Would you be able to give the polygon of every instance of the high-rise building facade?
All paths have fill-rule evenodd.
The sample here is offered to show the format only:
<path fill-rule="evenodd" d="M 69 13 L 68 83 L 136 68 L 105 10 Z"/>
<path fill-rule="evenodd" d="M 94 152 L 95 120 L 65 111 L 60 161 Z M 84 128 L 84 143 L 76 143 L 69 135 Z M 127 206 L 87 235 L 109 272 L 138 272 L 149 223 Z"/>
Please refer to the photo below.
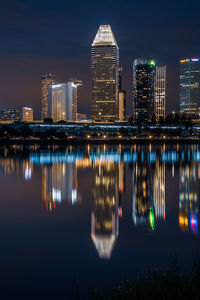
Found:
<path fill-rule="evenodd" d="M 119 119 L 120 121 L 124 121 L 126 118 L 126 91 L 123 90 L 119 92 Z"/>
<path fill-rule="evenodd" d="M 180 60 L 180 112 L 184 114 L 191 115 L 189 116 L 199 115 L 200 111 L 200 59 L 198 58 L 186 58 L 188 59 L 184 59 Z"/>
<path fill-rule="evenodd" d="M 154 113 L 154 90 L 155 72 L 155 68 L 156 64 L 155 60 L 149 59 L 137 58 L 139 59 L 134 59 L 133 64 L 133 114 L 135 118 L 140 120 L 147 121 L 151 119 Z"/>
<path fill-rule="evenodd" d="M 155 97 L 155 112 L 156 120 L 158 120 L 158 122 L 161 117 L 164 118 L 165 118 L 166 108 L 166 66 L 156 66 L 155 85 L 155 91 L 154 89 Z"/>
<path fill-rule="evenodd" d="M 119 74 L 119 49 L 110 25 L 101 25 L 99 28 L 91 47 L 92 57 L 91 56 L 92 80 L 92 120 L 96 122 L 100 121 L 103 122 L 109 122 L 118 119 L 119 110 L 118 107 L 118 100 L 119 92 L 118 88 Z"/>
<path fill-rule="evenodd" d="M 48 117 L 48 87 L 51 85 L 55 84 L 55 74 L 47 73 L 49 74 L 45 74 L 41 75 L 41 117 L 42 121 L 43 119 Z"/>
<path fill-rule="evenodd" d="M 63 120 L 64 121 L 76 121 L 77 111 L 77 86 L 81 85 L 80 84 L 80 81 L 73 81 L 75 82 L 70 81 L 70 82 L 58 84 L 53 85 L 49 86 L 49 117 L 51 117 L 55 122 Z"/>
<path fill-rule="evenodd" d="M 23 122 L 32 122 L 33 120 L 33 109 L 29 107 L 22 107 L 21 116 L 22 123 Z"/>

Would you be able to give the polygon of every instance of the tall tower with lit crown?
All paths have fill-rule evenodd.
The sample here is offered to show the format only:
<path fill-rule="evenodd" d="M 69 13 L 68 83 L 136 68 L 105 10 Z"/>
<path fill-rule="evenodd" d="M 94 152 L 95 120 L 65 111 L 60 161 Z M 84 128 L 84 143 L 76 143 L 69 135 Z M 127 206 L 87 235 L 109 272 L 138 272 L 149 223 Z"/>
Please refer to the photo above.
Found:
<path fill-rule="evenodd" d="M 92 120 L 96 122 L 109 122 L 118 119 L 119 112 L 118 103 L 118 97 L 119 63 L 119 49 L 110 25 L 100 25 L 100 26 L 91 47 L 92 57 L 91 65 L 92 71 Z"/>

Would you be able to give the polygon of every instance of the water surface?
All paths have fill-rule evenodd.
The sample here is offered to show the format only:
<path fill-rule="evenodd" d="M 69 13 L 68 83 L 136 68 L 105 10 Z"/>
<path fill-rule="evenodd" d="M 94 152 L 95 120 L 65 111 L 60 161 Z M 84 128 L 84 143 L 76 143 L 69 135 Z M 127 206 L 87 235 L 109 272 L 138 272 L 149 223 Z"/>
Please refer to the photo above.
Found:
<path fill-rule="evenodd" d="M 200 245 L 199 231 L 200 211 L 200 147 L 196 145 L 184 146 L 176 145 L 107 146 L 95 146 L 42 149 L 16 146 L 0 149 L 0 186 L 1 190 L 0 205 L 0 235 L 1 297 L 12 298 L 19 295 L 23 298 L 71 299 L 76 287 L 85 292 L 89 287 L 106 286 L 127 278 L 132 278 L 138 272 L 144 273 L 153 265 L 162 268 L 169 266 L 175 253 L 178 257 L 180 269 L 189 270 L 194 259 L 199 255 Z"/>

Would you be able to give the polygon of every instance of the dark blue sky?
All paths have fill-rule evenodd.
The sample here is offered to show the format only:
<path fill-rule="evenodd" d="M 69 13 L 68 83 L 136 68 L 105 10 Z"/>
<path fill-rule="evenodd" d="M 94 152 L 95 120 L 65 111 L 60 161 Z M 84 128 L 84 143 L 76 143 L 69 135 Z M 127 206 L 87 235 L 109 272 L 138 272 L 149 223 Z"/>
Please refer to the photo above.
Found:
<path fill-rule="evenodd" d="M 160 65 L 166 64 L 168 73 L 167 88 L 167 110 L 178 109 L 178 85 L 179 59 L 184 57 L 200 55 L 200 20 L 199 15 L 200 5 L 198 1 L 171 0 L 131 1 L 106 0 L 98 1 L 69 1 L 59 0 L 55 1 L 47 0 L 30 0 L 24 1 L 8 0 L 1 5 L 0 17 L 0 107 L 27 105 L 33 106 L 36 113 L 35 117 L 39 117 L 40 107 L 40 73 L 55 72 L 58 80 L 65 80 L 72 76 L 83 80 L 83 86 L 80 90 L 79 97 L 79 112 L 90 112 L 90 46 L 100 24 L 110 24 L 117 40 L 120 50 L 120 64 L 123 68 L 123 88 L 127 90 L 128 96 L 127 106 L 128 112 L 131 112 L 132 102 L 131 88 L 132 76 L 132 60 L 137 57 L 151 57 L 157 59 Z"/>

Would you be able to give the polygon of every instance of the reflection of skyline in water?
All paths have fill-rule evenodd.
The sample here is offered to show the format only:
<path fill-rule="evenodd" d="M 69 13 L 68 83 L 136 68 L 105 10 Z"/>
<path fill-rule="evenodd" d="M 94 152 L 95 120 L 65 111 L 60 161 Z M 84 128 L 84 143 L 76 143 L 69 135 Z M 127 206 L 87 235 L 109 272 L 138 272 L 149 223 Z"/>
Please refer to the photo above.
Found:
<path fill-rule="evenodd" d="M 19 160 L 21 159 L 15 159 L 11 157 L 5 157 L 1 159 L 0 160 L 0 169 L 3 173 L 4 174 L 9 176 L 10 175 L 17 175 L 22 174 L 25 180 L 31 180 L 33 173 L 33 163 L 31 163 L 29 159 Z"/>
<path fill-rule="evenodd" d="M 46 165 L 42 165 L 42 208 L 45 204 L 46 209 L 49 210 L 55 209 L 57 203 L 61 203 L 63 201 L 67 201 L 75 205 L 78 199 L 77 190 L 78 183 L 77 178 L 77 170 L 75 164 L 55 163 L 57 164 Z"/>
<path fill-rule="evenodd" d="M 182 231 L 186 231 L 191 230 L 194 234 L 198 234 L 198 230 L 199 212 L 200 214 L 199 206 L 200 204 L 199 199 L 200 187 L 199 189 L 200 170 L 200 166 L 193 162 L 190 165 L 188 164 L 180 166 L 179 173 L 179 224 Z"/>
<path fill-rule="evenodd" d="M 157 158 L 155 164 L 151 164 L 146 160 L 143 159 L 143 162 L 140 161 L 135 164 L 133 172 L 133 207 L 132 216 L 134 225 L 141 224 L 149 224 L 154 231 L 155 228 L 155 221 L 158 219 L 165 219 L 165 163 L 161 164 Z"/>
<path fill-rule="evenodd" d="M 166 189 L 166 170 L 171 171 L 169 176 L 174 176 L 174 170 L 178 170 L 179 178 L 179 206 L 178 221 L 181 231 L 185 232 L 189 231 L 197 235 L 198 233 L 200 206 L 200 201 L 199 197 L 200 193 L 199 187 L 200 173 L 200 146 L 143 146 L 139 145 L 130 147 L 121 147 L 93 146 L 82 148 L 67 148 L 65 152 L 59 152 L 43 151 L 30 153 L 24 159 L 23 155 L 9 155 L 9 151 L 6 151 L 6 155 L 2 155 L 0 162 L 0 171 L 6 175 L 22 175 L 25 180 L 31 180 L 34 173 L 34 169 L 37 165 L 41 168 L 42 182 L 41 201 L 42 207 L 46 210 L 53 211 L 57 207 L 63 203 L 69 203 L 73 205 L 79 204 L 81 199 L 88 198 L 83 195 L 79 187 L 78 176 L 80 170 L 91 170 L 91 237 L 100 258 L 110 258 L 113 249 L 118 237 L 119 231 L 119 220 L 122 216 L 123 201 L 128 184 L 131 184 L 132 196 L 132 221 L 134 226 L 146 226 L 152 230 L 159 228 L 160 221 L 165 223 L 167 219 L 166 212 L 166 196 L 168 192 Z M 132 178 L 127 178 L 127 169 L 131 170 Z"/>

